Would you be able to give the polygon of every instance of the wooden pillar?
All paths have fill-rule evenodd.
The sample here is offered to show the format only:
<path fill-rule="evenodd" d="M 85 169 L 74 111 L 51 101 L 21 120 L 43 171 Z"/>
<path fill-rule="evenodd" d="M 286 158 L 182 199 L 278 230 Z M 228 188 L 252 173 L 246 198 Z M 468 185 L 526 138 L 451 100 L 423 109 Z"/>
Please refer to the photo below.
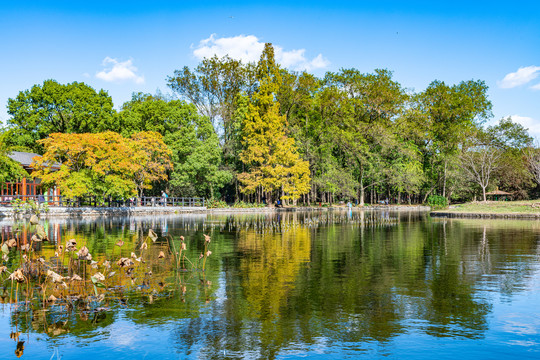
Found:
<path fill-rule="evenodd" d="M 23 195 L 23 200 L 26 200 L 27 190 L 27 186 L 26 177 L 23 177 L 22 180 L 21 187 L 22 187 L 21 191 L 22 189 L 21 195 Z"/>

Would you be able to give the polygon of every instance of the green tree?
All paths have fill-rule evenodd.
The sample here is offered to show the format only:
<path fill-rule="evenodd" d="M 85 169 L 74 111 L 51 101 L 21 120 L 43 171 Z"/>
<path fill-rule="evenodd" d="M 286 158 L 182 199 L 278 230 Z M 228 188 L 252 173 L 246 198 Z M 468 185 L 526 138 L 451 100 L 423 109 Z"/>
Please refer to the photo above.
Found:
<path fill-rule="evenodd" d="M 171 149 L 174 169 L 170 176 L 170 185 L 174 193 L 184 196 L 204 196 L 212 199 L 219 195 L 220 189 L 232 180 L 232 172 L 221 169 L 221 152 L 218 137 L 207 117 L 198 117 L 194 123 L 189 123 L 176 131 L 166 135 L 165 141 Z"/>
<path fill-rule="evenodd" d="M 454 159 L 459 156 L 459 146 L 486 120 L 490 118 L 492 105 L 487 96 L 488 86 L 482 81 L 463 81 L 459 84 L 450 86 L 438 80 L 432 82 L 424 92 L 417 97 L 422 111 L 426 117 L 428 133 L 427 139 L 430 149 L 424 154 L 429 154 L 425 160 L 428 164 L 428 170 L 431 174 L 429 188 L 426 192 L 426 196 L 439 186 L 441 195 L 447 197 L 448 180 L 452 178 L 451 175 L 456 173 L 450 165 L 458 163 Z"/>
<path fill-rule="evenodd" d="M 11 149 L 6 143 L 5 139 L 6 135 L 5 133 L 1 133 L 0 136 L 0 185 L 8 181 L 12 181 L 20 179 L 28 175 L 26 171 L 22 167 L 20 164 L 8 157 L 9 152 L 10 153 Z"/>
<path fill-rule="evenodd" d="M 222 155 L 218 137 L 208 117 L 199 115 L 195 106 L 182 100 L 169 100 L 164 97 L 138 93 L 133 95 L 132 100 L 124 104 L 119 114 L 124 134 L 128 135 L 140 131 L 154 131 L 163 135 L 163 139 L 171 151 L 172 169 L 168 185 L 170 193 L 180 196 L 202 196 L 214 198 L 225 185 L 231 181 L 232 176 L 231 172 L 221 169 Z"/>
<path fill-rule="evenodd" d="M 117 132 L 118 128 L 112 100 L 106 91 L 102 90 L 98 92 L 86 84 L 75 82 L 67 84 L 60 84 L 54 80 L 47 80 L 41 85 L 35 85 L 29 90 L 22 91 L 14 98 L 8 99 L 8 113 L 12 117 L 7 121 L 12 130 L 9 139 L 10 145 L 25 146 L 37 152 L 42 150 L 37 141 L 45 138 L 52 133 L 95 133 L 109 130 Z"/>

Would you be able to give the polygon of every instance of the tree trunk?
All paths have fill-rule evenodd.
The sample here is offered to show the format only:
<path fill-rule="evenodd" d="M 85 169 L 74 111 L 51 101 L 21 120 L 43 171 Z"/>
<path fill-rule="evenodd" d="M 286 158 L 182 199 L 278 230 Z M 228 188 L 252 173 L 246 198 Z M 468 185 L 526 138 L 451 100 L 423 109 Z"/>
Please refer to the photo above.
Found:
<path fill-rule="evenodd" d="M 447 173 L 447 163 L 446 158 L 444 164 L 443 182 L 443 187 L 442 196 L 445 197 L 446 197 L 446 191 Z"/>
<path fill-rule="evenodd" d="M 485 203 L 487 201 L 486 198 L 486 187 L 482 187 L 483 195 L 483 202 Z"/>
<path fill-rule="evenodd" d="M 360 180 L 359 195 L 359 206 L 363 207 L 364 205 L 364 195 L 365 189 L 363 185 L 363 172 L 360 176 Z"/>

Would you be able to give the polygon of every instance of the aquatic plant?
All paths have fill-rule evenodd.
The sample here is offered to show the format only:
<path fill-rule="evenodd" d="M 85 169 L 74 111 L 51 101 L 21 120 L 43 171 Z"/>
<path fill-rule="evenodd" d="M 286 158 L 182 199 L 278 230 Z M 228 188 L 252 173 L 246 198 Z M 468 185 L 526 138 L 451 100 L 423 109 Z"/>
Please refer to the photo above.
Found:
<path fill-rule="evenodd" d="M 87 318 L 91 314 L 97 314 L 107 311 L 111 302 L 117 302 L 121 305 L 126 303 L 128 294 L 136 294 L 147 297 L 150 303 L 167 294 L 175 288 L 180 289 L 181 296 L 185 295 L 190 278 L 185 278 L 184 273 L 202 274 L 205 287 L 210 285 L 203 275 L 206 269 L 206 258 L 212 253 L 209 249 L 210 237 L 205 235 L 204 252 L 205 256 L 201 268 L 187 257 L 187 246 L 183 235 L 179 239 L 180 246 L 178 253 L 175 248 L 177 242 L 170 236 L 160 237 L 151 228 L 145 236 L 141 236 L 126 248 L 124 240 L 117 241 L 110 253 L 93 255 L 85 239 L 75 238 L 68 239 L 64 244 L 52 244 L 54 256 L 42 256 L 46 253 L 39 244 L 49 240 L 44 226 L 40 224 L 37 217 L 32 217 L 30 223 L 25 225 L 25 234 L 30 231 L 28 237 L 19 237 L 19 229 L 14 230 L 14 237 L 2 241 L 0 247 L 4 258 L 0 266 L 0 303 L 9 303 L 13 316 L 28 311 L 35 315 L 46 310 L 47 316 L 61 316 L 58 314 L 76 314 L 79 319 Z M 63 333 L 67 326 L 59 324 L 52 327 L 44 320 L 43 330 L 48 334 Z M 25 346 L 17 345 L 18 353 L 22 355 Z M 175 274 L 175 281 L 171 283 L 170 273 Z M 115 254 L 116 247 L 121 250 Z"/>

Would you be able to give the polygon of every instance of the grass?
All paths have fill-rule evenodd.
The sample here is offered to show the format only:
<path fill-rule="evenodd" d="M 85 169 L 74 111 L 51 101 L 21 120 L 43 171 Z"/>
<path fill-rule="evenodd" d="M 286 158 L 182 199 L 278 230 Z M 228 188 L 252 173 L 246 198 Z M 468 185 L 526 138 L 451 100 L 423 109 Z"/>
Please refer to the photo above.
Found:
<path fill-rule="evenodd" d="M 472 202 L 463 204 L 451 205 L 450 209 L 441 210 L 442 212 L 461 213 L 481 213 L 506 214 L 504 213 L 513 214 L 519 213 L 530 214 L 540 213 L 540 200 L 524 200 L 520 201 L 498 201 L 476 202 Z"/>

